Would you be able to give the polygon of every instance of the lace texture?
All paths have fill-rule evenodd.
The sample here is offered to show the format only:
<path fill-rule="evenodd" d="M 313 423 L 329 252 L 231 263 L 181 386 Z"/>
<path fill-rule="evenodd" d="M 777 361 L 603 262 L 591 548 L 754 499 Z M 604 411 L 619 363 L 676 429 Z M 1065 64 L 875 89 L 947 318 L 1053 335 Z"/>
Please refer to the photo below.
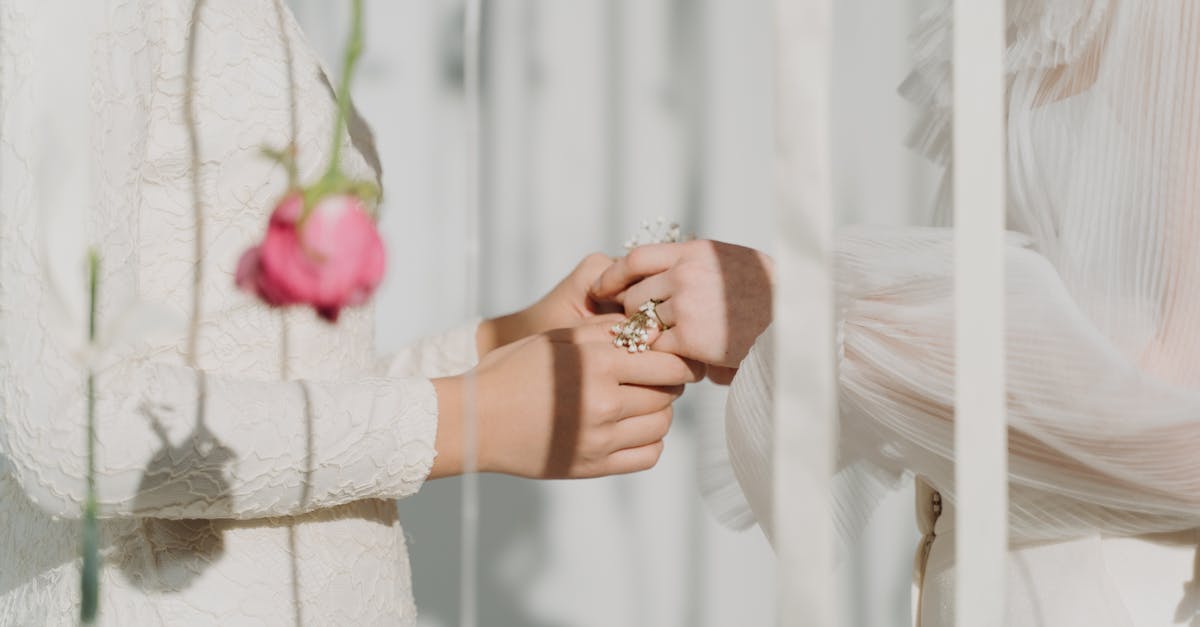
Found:
<path fill-rule="evenodd" d="M 273 201 L 286 185 L 286 173 L 259 156 L 260 145 L 285 146 L 289 136 L 288 68 L 280 30 L 293 50 L 301 176 L 310 180 L 325 164 L 336 106 L 323 71 L 286 7 L 281 21 L 272 0 L 206 0 L 201 11 L 195 89 L 205 226 L 202 303 L 196 369 L 186 367 L 184 332 L 142 342 L 99 363 L 97 485 L 102 513 L 102 625 L 201 624 L 412 624 L 415 619 L 405 541 L 392 500 L 416 493 L 433 465 L 438 403 L 428 377 L 462 372 L 474 365 L 474 324 L 384 359 L 373 354 L 373 313 L 367 308 L 346 311 L 337 327 L 324 324 L 308 311 L 270 311 L 232 286 L 239 253 L 261 236 Z M 0 625 L 74 625 L 78 611 L 78 523 L 85 487 L 84 374 L 70 343 L 50 314 L 63 308 L 48 282 L 38 182 L 54 176 L 53 162 L 39 156 L 37 84 L 46 65 L 30 34 L 54 28 L 44 4 L 31 0 L 0 2 L 0 295 L 0 557 Z M 72 139 L 91 161 L 93 205 L 81 215 L 84 231 L 103 256 L 100 320 L 110 319 L 129 301 L 151 302 L 185 319 L 190 308 L 194 237 L 188 146 L 183 117 L 185 44 L 192 2 L 108 0 L 94 38 L 64 46 L 91 60 L 91 137 Z M 344 168 L 355 178 L 373 176 L 366 139 L 346 137 Z"/>

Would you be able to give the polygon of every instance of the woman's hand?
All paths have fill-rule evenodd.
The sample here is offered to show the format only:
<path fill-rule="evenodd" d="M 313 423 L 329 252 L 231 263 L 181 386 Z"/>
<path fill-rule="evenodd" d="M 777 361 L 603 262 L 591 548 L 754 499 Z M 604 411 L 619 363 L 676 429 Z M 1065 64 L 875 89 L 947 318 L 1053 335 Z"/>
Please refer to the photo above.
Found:
<path fill-rule="evenodd" d="M 522 311 L 482 322 L 477 333 L 477 346 L 481 357 L 498 348 L 527 337 L 555 329 L 570 327 L 599 314 L 619 312 L 621 308 L 610 303 L 600 304 L 589 296 L 589 288 L 599 275 L 613 264 L 613 259 L 601 253 L 594 253 L 581 261 L 573 271 L 539 301 Z"/>
<path fill-rule="evenodd" d="M 617 301 L 630 315 L 651 298 L 663 302 L 655 307 L 659 318 L 670 328 L 652 339 L 654 350 L 672 353 L 717 367 L 712 373 L 718 382 L 727 382 L 772 318 L 773 262 L 769 256 L 750 248 L 714 241 L 693 241 L 682 243 L 657 244 L 638 247 L 604 271 L 591 288 L 592 298 L 598 301 Z"/>
<path fill-rule="evenodd" d="M 672 417 L 671 403 L 683 392 L 683 384 L 703 379 L 705 366 L 667 353 L 630 354 L 614 348 L 608 330 L 619 316 L 601 316 L 593 323 L 534 336 L 496 350 L 483 359 L 473 373 L 478 421 L 478 470 L 535 478 L 584 478 L 646 470 L 657 463 Z M 431 478 L 462 472 L 462 403 L 469 376 L 435 380 L 439 402 L 438 455 Z"/>

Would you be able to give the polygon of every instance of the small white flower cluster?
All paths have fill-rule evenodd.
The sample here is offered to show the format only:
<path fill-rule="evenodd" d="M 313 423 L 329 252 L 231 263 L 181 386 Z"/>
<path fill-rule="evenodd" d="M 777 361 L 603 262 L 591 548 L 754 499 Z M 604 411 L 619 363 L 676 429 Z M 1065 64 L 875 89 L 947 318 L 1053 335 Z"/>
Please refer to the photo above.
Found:
<path fill-rule="evenodd" d="M 624 248 L 628 250 L 644 245 L 662 243 L 674 243 L 682 241 L 680 225 L 674 222 L 668 222 L 664 217 L 660 217 L 653 223 L 644 220 L 641 225 L 641 229 L 636 233 L 625 243 Z"/>
<path fill-rule="evenodd" d="M 658 317 L 655 307 L 659 301 L 648 301 L 641 306 L 638 312 L 629 317 L 622 323 L 613 325 L 610 330 L 615 337 L 613 342 L 616 347 L 625 349 L 630 353 L 646 352 L 649 348 L 649 332 L 660 330 L 664 327 Z"/>

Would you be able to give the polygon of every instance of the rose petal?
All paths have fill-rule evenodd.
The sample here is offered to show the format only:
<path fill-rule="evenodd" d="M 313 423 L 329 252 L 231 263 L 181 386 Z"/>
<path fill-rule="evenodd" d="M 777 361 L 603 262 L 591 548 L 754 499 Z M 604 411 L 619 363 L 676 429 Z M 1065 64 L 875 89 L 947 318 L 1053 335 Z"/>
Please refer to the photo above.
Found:
<path fill-rule="evenodd" d="M 260 247 L 252 247 L 244 252 L 239 260 L 235 276 L 235 282 L 239 289 L 247 292 L 256 293 L 258 277 L 261 271 L 260 264 Z"/>
<path fill-rule="evenodd" d="M 239 264 L 237 280 L 240 287 L 253 290 L 260 298 L 272 305 L 305 304 L 313 306 L 321 317 L 332 322 L 336 321 L 342 308 L 365 303 L 381 281 L 385 271 L 386 253 L 374 222 L 364 209 L 359 198 L 345 195 L 327 197 L 317 204 L 301 225 L 299 218 L 303 210 L 303 200 L 297 193 L 283 198 L 274 211 L 262 244 L 244 254 Z"/>
<path fill-rule="evenodd" d="M 318 315 L 323 319 L 332 324 L 337 322 L 340 314 L 340 307 L 317 306 L 315 309 Z"/>

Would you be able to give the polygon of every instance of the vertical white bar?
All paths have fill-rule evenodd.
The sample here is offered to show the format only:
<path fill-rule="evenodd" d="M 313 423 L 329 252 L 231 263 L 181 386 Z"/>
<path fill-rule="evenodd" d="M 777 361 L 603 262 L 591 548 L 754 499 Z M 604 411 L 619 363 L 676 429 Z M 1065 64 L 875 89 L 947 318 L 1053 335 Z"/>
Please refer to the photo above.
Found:
<path fill-rule="evenodd" d="M 464 179 L 466 206 L 465 250 L 466 276 L 465 308 L 474 316 L 480 313 L 479 271 L 483 168 L 482 123 L 482 42 L 483 0 L 465 0 L 463 30 L 464 54 L 465 168 Z M 479 476 L 477 471 L 478 437 L 478 412 L 475 380 L 472 372 L 466 377 L 464 389 L 462 508 L 460 618 L 460 627 L 478 627 Z"/>
<path fill-rule="evenodd" d="M 957 514 L 956 525 L 956 624 L 962 627 L 999 627 L 1005 624 L 1005 587 L 1007 540 L 1007 511 L 1004 342 L 1005 106 L 1004 52 L 1005 48 L 1004 1 L 956 0 L 954 4 L 954 209 L 956 249 L 956 416 L 955 429 Z"/>
<path fill-rule="evenodd" d="M 775 299 L 776 365 L 776 401 L 774 467 L 774 529 L 778 563 L 778 625 L 785 626 L 833 627 L 835 618 L 832 558 L 833 533 L 830 488 L 836 448 L 836 388 L 832 250 L 833 232 L 829 103 L 832 38 L 832 0 L 775 0 L 775 165 L 778 235 L 778 273 Z"/>

